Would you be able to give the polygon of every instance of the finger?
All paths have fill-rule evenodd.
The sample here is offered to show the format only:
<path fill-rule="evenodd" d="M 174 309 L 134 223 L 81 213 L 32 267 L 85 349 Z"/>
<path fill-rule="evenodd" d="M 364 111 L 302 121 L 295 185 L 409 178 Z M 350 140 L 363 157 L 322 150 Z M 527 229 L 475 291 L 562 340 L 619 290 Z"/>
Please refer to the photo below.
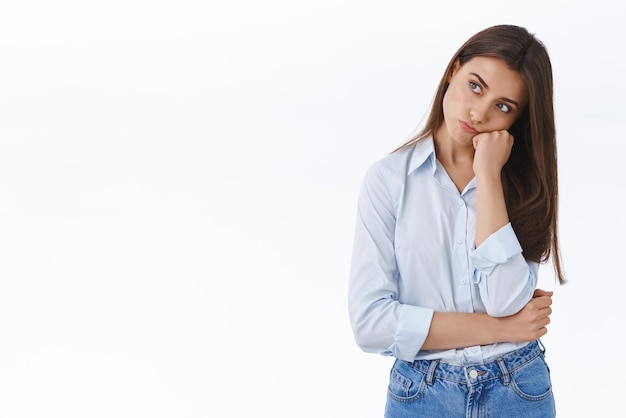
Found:
<path fill-rule="evenodd" d="M 542 325 L 543 326 L 544 326 L 550 323 L 551 319 L 549 314 L 544 314 L 543 311 L 540 311 L 541 314 L 542 315 L 536 318 L 537 323 Z"/>
<path fill-rule="evenodd" d="M 552 291 L 547 291 L 537 288 L 534 292 L 533 297 L 548 296 L 552 296 L 554 292 Z"/>
<path fill-rule="evenodd" d="M 549 296 L 542 296 L 534 299 L 537 301 L 538 306 L 540 309 L 544 309 L 550 306 L 553 302 L 551 297 Z"/>
<path fill-rule="evenodd" d="M 531 300 L 528 304 L 529 309 L 534 309 L 539 310 L 544 309 L 548 307 L 552 304 L 552 298 L 549 296 L 539 296 L 541 297 L 536 297 Z"/>
<path fill-rule="evenodd" d="M 537 327 L 536 329 L 540 330 L 543 329 L 547 329 L 547 328 L 550 323 L 550 322 L 549 318 L 546 318 L 546 319 L 536 323 Z"/>

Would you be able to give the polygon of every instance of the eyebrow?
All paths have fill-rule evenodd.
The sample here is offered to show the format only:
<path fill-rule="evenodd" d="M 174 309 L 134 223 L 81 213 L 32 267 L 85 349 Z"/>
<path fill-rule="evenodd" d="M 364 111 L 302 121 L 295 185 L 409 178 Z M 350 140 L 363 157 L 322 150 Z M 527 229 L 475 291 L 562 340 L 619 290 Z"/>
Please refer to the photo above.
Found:
<path fill-rule="evenodd" d="M 472 75 L 476 77 L 483 86 L 487 89 L 489 89 L 489 87 L 487 83 L 483 80 L 481 76 L 475 73 L 470 73 L 470 75 Z M 503 96 L 502 100 L 512 104 L 516 106 L 518 109 L 520 108 L 519 103 L 511 99 L 504 97 Z"/>

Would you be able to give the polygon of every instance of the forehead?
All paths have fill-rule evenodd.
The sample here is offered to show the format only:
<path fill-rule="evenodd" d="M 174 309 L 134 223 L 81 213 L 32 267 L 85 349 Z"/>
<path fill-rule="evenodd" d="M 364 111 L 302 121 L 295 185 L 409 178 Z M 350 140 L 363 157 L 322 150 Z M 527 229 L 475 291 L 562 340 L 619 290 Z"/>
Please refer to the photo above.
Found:
<path fill-rule="evenodd" d="M 460 72 L 468 75 L 475 74 L 482 78 L 487 85 L 489 91 L 499 96 L 506 97 L 520 102 L 525 102 L 526 96 L 526 87 L 523 79 L 519 73 L 509 68 L 505 61 L 499 58 L 487 57 L 474 57 L 468 61 L 460 68 Z"/>

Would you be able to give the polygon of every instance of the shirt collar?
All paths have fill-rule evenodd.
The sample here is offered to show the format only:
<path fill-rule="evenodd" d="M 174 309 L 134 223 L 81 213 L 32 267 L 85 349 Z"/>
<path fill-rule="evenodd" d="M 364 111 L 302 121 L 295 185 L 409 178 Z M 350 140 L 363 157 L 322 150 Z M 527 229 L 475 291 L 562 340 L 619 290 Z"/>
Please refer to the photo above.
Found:
<path fill-rule="evenodd" d="M 407 175 L 420 167 L 430 158 L 434 163 L 435 153 L 434 144 L 432 136 L 428 136 L 423 139 L 418 141 L 415 143 L 408 170 Z M 433 173 L 435 170 L 437 164 L 433 164 Z"/>

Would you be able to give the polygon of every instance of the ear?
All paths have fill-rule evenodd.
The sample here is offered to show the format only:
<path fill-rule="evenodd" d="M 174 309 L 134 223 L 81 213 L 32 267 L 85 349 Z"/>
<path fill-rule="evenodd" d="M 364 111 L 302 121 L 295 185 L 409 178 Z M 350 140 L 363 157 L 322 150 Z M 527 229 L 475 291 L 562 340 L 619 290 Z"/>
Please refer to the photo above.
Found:
<path fill-rule="evenodd" d="M 452 68 L 447 77 L 447 81 L 449 84 L 454 74 L 458 71 L 461 66 L 460 64 L 460 60 L 457 58 L 454 62 L 452 66 Z"/>

